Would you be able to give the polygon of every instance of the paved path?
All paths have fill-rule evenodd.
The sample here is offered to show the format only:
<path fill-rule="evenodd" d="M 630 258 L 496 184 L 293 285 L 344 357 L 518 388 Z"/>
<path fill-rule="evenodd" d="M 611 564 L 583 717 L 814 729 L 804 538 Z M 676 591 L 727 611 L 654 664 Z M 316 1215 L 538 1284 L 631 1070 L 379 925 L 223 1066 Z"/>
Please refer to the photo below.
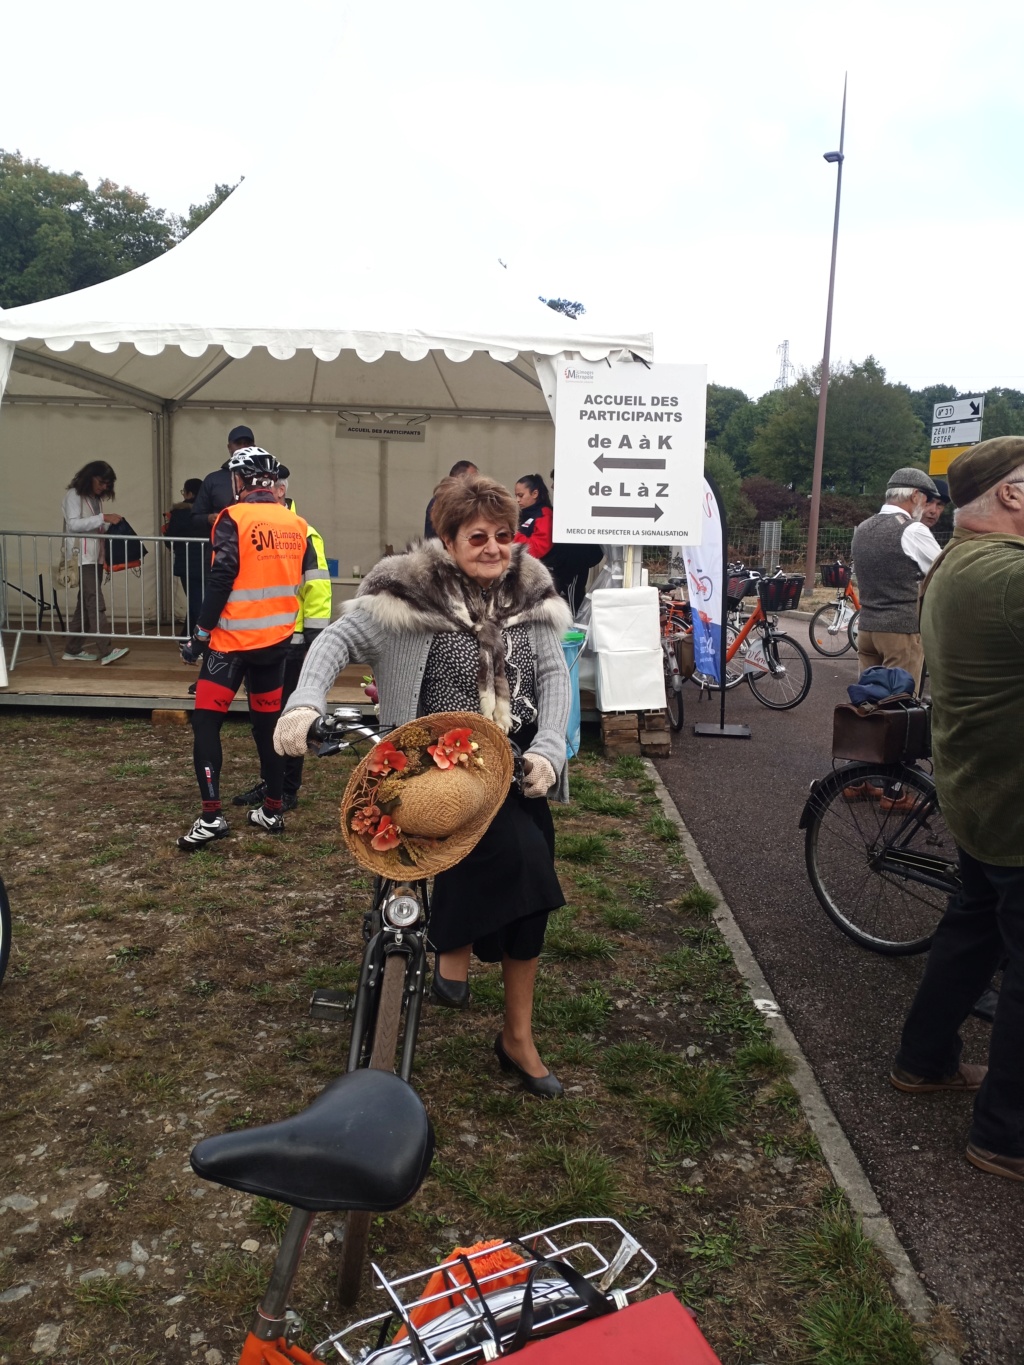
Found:
<path fill-rule="evenodd" d="M 728 693 L 726 721 L 750 724 L 751 740 L 696 738 L 692 722 L 718 720 L 718 699 L 698 705 L 696 688 L 685 688 L 686 726 L 673 740 L 673 754 L 656 765 L 754 952 L 898 1235 L 935 1296 L 955 1309 L 971 1341 L 971 1365 L 1020 1365 L 1024 1360 L 1024 1187 L 976 1172 L 964 1159 L 970 1102 L 958 1096 L 908 1097 L 895 1092 L 886 1079 L 902 1021 L 923 968 L 924 958 L 885 958 L 860 949 L 834 928 L 817 903 L 806 876 L 799 818 L 809 782 L 830 769 L 831 714 L 858 671 L 853 657 L 830 661 L 814 654 L 812 692 L 798 709 L 777 714 L 761 706 L 745 685 Z M 989 1029 L 971 1018 L 965 1027 L 965 1060 L 984 1062 Z M 804 643 L 807 622 L 791 621 L 790 632 Z"/>

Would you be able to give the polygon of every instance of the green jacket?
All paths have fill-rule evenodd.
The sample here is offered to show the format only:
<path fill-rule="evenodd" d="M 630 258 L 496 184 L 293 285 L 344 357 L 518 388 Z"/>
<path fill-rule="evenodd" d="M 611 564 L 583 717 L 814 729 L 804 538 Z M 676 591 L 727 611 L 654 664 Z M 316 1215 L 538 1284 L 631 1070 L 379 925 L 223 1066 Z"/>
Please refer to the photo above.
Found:
<path fill-rule="evenodd" d="M 298 595 L 299 604 L 292 644 L 301 644 L 307 641 L 304 633 L 307 629 L 314 639 L 313 632 L 321 630 L 330 624 L 332 609 L 332 587 L 322 538 L 312 525 L 308 525 L 308 538 L 316 552 L 317 568 L 305 571 Z"/>
<path fill-rule="evenodd" d="M 921 634 L 931 682 L 934 771 L 943 816 L 958 845 L 977 860 L 998 866 L 1024 866 L 1024 538 L 1004 533 L 984 534 L 957 529 L 926 584 L 921 613 Z"/>

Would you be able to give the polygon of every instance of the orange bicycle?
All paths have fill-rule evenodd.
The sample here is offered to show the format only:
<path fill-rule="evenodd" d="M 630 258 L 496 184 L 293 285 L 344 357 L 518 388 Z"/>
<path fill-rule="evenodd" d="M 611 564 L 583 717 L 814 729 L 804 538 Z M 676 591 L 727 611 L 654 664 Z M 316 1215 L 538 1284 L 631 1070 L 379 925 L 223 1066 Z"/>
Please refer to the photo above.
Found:
<path fill-rule="evenodd" d="M 835 563 L 821 566 L 822 585 L 836 590 L 835 600 L 818 609 L 811 619 L 809 627 L 810 642 L 817 652 L 827 657 L 839 657 L 856 646 L 856 632 L 861 602 L 852 581 L 852 567 L 837 559 Z"/>

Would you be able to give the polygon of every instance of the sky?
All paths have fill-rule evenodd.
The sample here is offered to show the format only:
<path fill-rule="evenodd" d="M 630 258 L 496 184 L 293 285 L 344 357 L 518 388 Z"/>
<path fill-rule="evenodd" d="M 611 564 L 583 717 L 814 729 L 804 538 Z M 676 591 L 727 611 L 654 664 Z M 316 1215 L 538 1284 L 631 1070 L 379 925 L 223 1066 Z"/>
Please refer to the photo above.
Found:
<path fill-rule="evenodd" d="M 324 184 L 350 186 L 353 200 L 388 215 L 411 159 L 428 194 L 405 224 L 407 232 L 440 239 L 455 216 L 477 224 L 481 242 L 527 293 L 581 300 L 594 329 L 652 330 L 659 361 L 708 364 L 709 379 L 759 396 L 777 382 L 783 340 L 797 370 L 814 366 L 822 355 L 837 174 L 822 154 L 839 146 L 844 79 L 848 88 L 832 342 L 832 363 L 876 357 L 892 380 L 917 388 L 936 382 L 975 392 L 996 385 L 1024 389 L 1020 252 L 1024 237 L 1024 85 L 1019 76 L 1024 7 L 1003 0 L 839 2 L 717 0 L 714 4 L 558 0 L 388 2 L 180 0 L 170 8 L 107 0 L 53 0 L 45 7 L 6 7 L 0 144 L 57 169 L 133 186 L 158 206 L 182 214 L 220 182 L 271 176 L 317 211 Z"/>

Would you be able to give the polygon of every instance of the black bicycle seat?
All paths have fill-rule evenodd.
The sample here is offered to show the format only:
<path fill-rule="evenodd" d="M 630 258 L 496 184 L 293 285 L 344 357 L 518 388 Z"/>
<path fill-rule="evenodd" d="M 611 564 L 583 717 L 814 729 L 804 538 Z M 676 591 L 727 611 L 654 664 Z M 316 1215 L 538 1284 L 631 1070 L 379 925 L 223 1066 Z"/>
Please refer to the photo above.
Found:
<path fill-rule="evenodd" d="M 429 1169 L 434 1147 L 434 1133 L 421 1100 L 410 1085 L 391 1072 L 360 1070 L 344 1075 L 324 1089 L 305 1111 L 278 1123 L 211 1137 L 197 1144 L 190 1157 L 192 1168 L 203 1179 L 313 1212 L 351 1210 L 388 1211 L 404 1205 L 415 1194 Z"/>

